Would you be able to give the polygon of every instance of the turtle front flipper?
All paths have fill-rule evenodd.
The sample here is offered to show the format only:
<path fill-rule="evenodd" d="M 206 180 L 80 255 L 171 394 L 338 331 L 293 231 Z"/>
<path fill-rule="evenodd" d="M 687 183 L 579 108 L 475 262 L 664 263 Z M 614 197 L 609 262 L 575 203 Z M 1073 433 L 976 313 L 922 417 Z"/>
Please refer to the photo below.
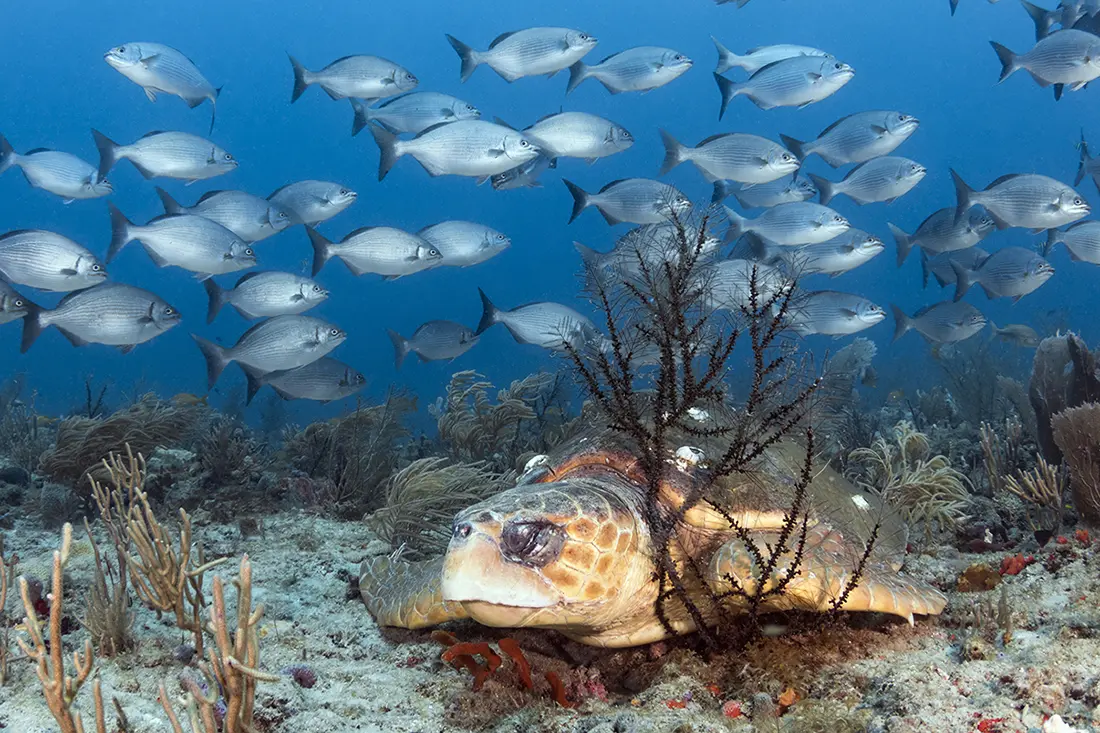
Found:
<path fill-rule="evenodd" d="M 389 626 L 417 629 L 437 625 L 447 621 L 466 618 L 467 614 L 461 603 L 444 601 L 441 589 L 443 557 L 411 563 L 393 555 L 368 558 L 360 566 L 359 589 L 365 605 L 379 626 Z"/>
<path fill-rule="evenodd" d="M 838 533 L 820 528 L 811 528 L 807 533 L 801 560 L 795 568 L 795 552 L 791 548 L 779 558 L 770 576 L 761 583 L 761 568 L 755 563 L 754 554 L 739 537 L 721 545 L 711 558 L 709 583 L 716 594 L 728 596 L 734 604 L 738 598 L 763 592 L 762 611 L 800 610 L 815 611 L 830 611 L 847 588 L 862 556 L 862 548 L 848 547 Z M 880 612 L 899 616 L 912 623 L 914 614 L 936 615 L 946 606 L 946 596 L 919 580 L 902 576 L 886 564 L 872 561 L 866 564 L 856 584 L 848 592 L 839 610 Z M 778 544 L 779 533 L 752 532 L 751 539 L 760 557 L 769 559 L 770 549 Z M 793 570 L 793 576 L 780 593 L 773 592 Z"/>

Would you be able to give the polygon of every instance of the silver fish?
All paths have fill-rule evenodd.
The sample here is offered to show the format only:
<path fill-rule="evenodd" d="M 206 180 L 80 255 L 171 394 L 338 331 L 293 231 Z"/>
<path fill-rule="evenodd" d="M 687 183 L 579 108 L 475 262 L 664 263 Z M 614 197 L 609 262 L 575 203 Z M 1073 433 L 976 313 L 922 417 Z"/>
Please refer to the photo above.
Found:
<path fill-rule="evenodd" d="M 1038 346 L 1041 340 L 1038 333 L 1032 328 L 1023 324 L 1013 324 L 1003 327 L 998 327 L 994 322 L 988 321 L 994 337 L 1021 348 L 1034 348 Z"/>
<path fill-rule="evenodd" d="M 891 305 L 896 324 L 893 338 L 895 342 L 909 330 L 914 329 L 929 341 L 936 343 L 955 343 L 974 336 L 984 328 L 987 321 L 983 314 L 969 303 L 947 301 L 930 305 L 920 309 L 912 316 L 907 316 L 897 305 Z"/>
<path fill-rule="evenodd" d="M 916 117 L 896 111 L 874 110 L 855 114 L 839 119 L 821 132 L 815 140 L 803 142 L 787 135 L 779 135 L 785 146 L 803 161 L 811 155 L 817 154 L 834 168 L 853 163 L 862 163 L 881 156 L 888 155 L 904 142 L 918 129 L 920 122 Z"/>
<path fill-rule="evenodd" d="M 343 262 L 355 276 L 371 273 L 382 275 L 384 279 L 391 280 L 442 265 L 442 256 L 437 248 L 418 236 L 396 228 L 380 226 L 376 227 L 364 227 L 351 232 L 338 243 L 333 243 L 315 230 L 307 226 L 307 232 L 314 250 L 312 275 L 316 276 L 328 260 L 335 256 Z"/>
<path fill-rule="evenodd" d="M 1090 155 L 1084 133 L 1082 128 L 1080 141 L 1078 145 L 1079 155 L 1079 160 L 1077 172 L 1074 181 L 1074 186 L 1079 185 L 1083 179 L 1085 175 L 1089 175 L 1098 191 L 1100 191 L 1100 159 L 1094 158 Z"/>
<path fill-rule="evenodd" d="M 595 78 L 612 94 L 631 91 L 646 92 L 670 83 L 690 69 L 693 63 L 691 59 L 676 50 L 660 47 L 644 46 L 629 49 L 607 57 L 595 65 L 589 66 L 579 60 L 570 67 L 570 76 L 566 91 L 567 95 L 588 78 Z"/>
<path fill-rule="evenodd" d="M 76 156 L 64 152 L 38 148 L 21 155 L 16 153 L 4 136 L 0 134 L 0 174 L 12 167 L 19 167 L 30 185 L 60 196 L 66 205 L 77 199 L 89 199 L 107 196 L 113 192 L 113 185 L 105 178 L 101 178 L 96 168 Z"/>
<path fill-rule="evenodd" d="M 545 116 L 521 132 L 540 149 L 541 153 L 553 160 L 560 157 L 581 158 L 592 164 L 599 159 L 628 149 L 635 143 L 632 134 L 621 126 L 598 116 L 579 112 L 560 112 Z"/>
<path fill-rule="evenodd" d="M 745 233 L 752 232 L 776 244 L 784 246 L 795 246 L 825 242 L 846 232 L 850 227 L 849 221 L 831 208 L 807 201 L 780 204 L 767 210 L 755 219 L 747 219 L 727 207 L 723 207 L 730 223 L 726 241 L 733 241 Z"/>
<path fill-rule="evenodd" d="M 437 320 L 425 323 L 415 330 L 411 338 L 406 339 L 393 330 L 388 330 L 388 334 L 394 346 L 395 352 L 395 369 L 400 369 L 404 361 L 410 353 L 414 353 L 423 361 L 452 360 L 465 353 L 477 343 L 480 337 L 474 334 L 473 330 L 463 324 L 444 320 Z"/>
<path fill-rule="evenodd" d="M 138 240 L 158 267 L 176 266 L 194 273 L 201 281 L 213 275 L 239 271 L 257 265 L 254 250 L 230 230 L 215 222 L 200 216 L 184 214 L 158 216 L 142 226 L 135 225 L 127 219 L 117 207 L 109 203 L 112 231 L 112 237 L 107 257 L 109 263 L 128 242 Z"/>
<path fill-rule="evenodd" d="M 957 200 L 955 220 L 961 220 L 964 214 L 975 205 L 981 205 L 993 219 L 998 229 L 1013 227 L 1023 227 L 1041 230 L 1059 227 L 1087 216 L 1091 207 L 1074 189 L 1054 179 L 1045 176 L 1032 174 L 1009 174 L 997 179 L 982 191 L 972 190 L 952 168 L 951 173 L 955 185 Z"/>
<path fill-rule="evenodd" d="M 227 348 L 192 334 L 204 357 L 207 367 L 208 385 L 212 388 L 227 365 L 234 361 L 262 373 L 299 368 L 322 358 L 345 341 L 346 332 L 323 319 L 302 315 L 281 315 L 260 322 L 244 333 L 234 346 Z"/>
<path fill-rule="evenodd" d="M 856 72 L 851 66 L 835 59 L 812 56 L 800 56 L 775 62 L 760 69 L 746 81 L 737 83 L 719 75 L 714 75 L 721 94 L 721 103 L 719 119 L 723 117 L 730 102 L 735 97 L 744 95 L 760 108 L 766 110 L 788 106 L 803 107 L 829 97 L 850 81 Z"/>
<path fill-rule="evenodd" d="M 105 61 L 124 76 L 142 87 L 149 101 L 156 102 L 156 93 L 161 92 L 180 97 L 193 109 L 207 100 L 211 101 L 212 109 L 210 131 L 213 130 L 216 114 L 216 104 L 221 88 L 216 88 L 208 81 L 191 60 L 178 50 L 162 44 L 149 42 L 133 42 L 112 48 L 104 54 Z"/>
<path fill-rule="evenodd" d="M 721 180 L 714 183 L 714 190 L 711 203 L 719 203 L 732 194 L 742 209 L 769 208 L 779 204 L 798 201 L 806 201 L 817 195 L 817 190 L 809 180 L 798 177 L 787 176 L 769 183 L 745 187 L 734 187 L 730 182 Z"/>
<path fill-rule="evenodd" d="M 618 239 L 614 248 L 607 252 L 600 252 L 575 241 L 574 246 L 580 255 L 585 267 L 585 276 L 591 278 L 634 279 L 642 274 L 643 263 L 654 266 L 664 262 L 678 262 L 683 248 L 692 250 L 699 245 L 701 256 L 708 257 L 718 250 L 722 244 L 720 239 L 708 233 L 699 243 L 699 228 L 670 222 L 636 227 Z"/>
<path fill-rule="evenodd" d="M 900 268 L 915 245 L 927 254 L 933 255 L 967 249 L 979 243 L 997 228 L 993 219 L 985 214 L 973 212 L 957 221 L 955 217 L 955 208 L 943 208 L 930 215 L 921 223 L 913 234 L 909 234 L 892 223 L 887 223 L 897 243 L 897 263 Z"/>
<path fill-rule="evenodd" d="M 327 299 L 330 292 L 308 277 L 285 272 L 269 271 L 249 273 L 241 277 L 231 289 L 222 288 L 212 279 L 207 279 L 204 284 L 208 297 L 208 309 L 207 324 L 212 323 L 224 305 L 230 305 L 244 318 L 251 319 L 301 313 L 311 309 Z"/>
<path fill-rule="evenodd" d="M 718 62 L 714 73 L 723 74 L 733 68 L 741 68 L 750 75 L 762 68 L 772 63 L 790 58 L 805 56 L 812 56 L 828 58 L 834 58 L 832 54 L 813 47 L 789 44 L 781 44 L 755 47 L 740 55 L 733 53 L 712 35 L 711 40 L 715 44 L 718 55 Z"/>
<path fill-rule="evenodd" d="M 1044 8 L 1039 7 L 1025 0 L 1021 0 L 1021 4 L 1032 20 L 1035 26 L 1035 33 L 1036 41 L 1040 41 L 1051 33 L 1055 25 L 1063 23 L 1063 14 L 1067 8 L 1061 2 L 1056 9 L 1048 11 Z M 1064 23 L 1062 27 L 1069 27 L 1075 23 L 1071 19 L 1069 23 Z M 1072 18 L 1074 14 L 1070 11 L 1069 17 Z"/>
<path fill-rule="evenodd" d="M 149 132 L 131 145 L 119 145 L 93 128 L 92 132 L 100 157 L 98 173 L 102 179 L 119 160 L 128 159 L 145 178 L 164 177 L 186 180 L 188 184 L 228 173 L 238 168 L 238 162 L 231 154 L 215 144 L 203 138 L 183 132 Z"/>
<path fill-rule="evenodd" d="M 251 243 L 263 240 L 287 228 L 291 222 L 290 214 L 267 200 L 242 191 L 222 190 L 206 192 L 192 207 L 182 206 L 169 194 L 159 187 L 154 187 L 167 214 L 193 214 L 212 220 L 233 232 L 245 242 Z"/>
<path fill-rule="evenodd" d="M 979 284 L 989 298 L 1010 297 L 1016 302 L 1039 287 L 1055 274 L 1055 270 L 1042 256 L 1032 250 L 1019 247 L 1009 246 L 994 252 L 974 269 L 967 269 L 957 262 L 951 263 L 956 276 L 955 301 L 960 300 L 972 285 Z"/>
<path fill-rule="evenodd" d="M 1047 256 L 1056 243 L 1064 243 L 1072 260 L 1100 264 L 1100 221 L 1083 221 L 1074 224 L 1064 231 L 1053 229 L 1048 230 L 1046 243 L 1043 254 Z"/>
<path fill-rule="evenodd" d="M 145 342 L 177 325 L 181 316 L 177 310 L 157 295 L 139 288 L 115 282 L 104 282 L 96 286 L 69 294 L 51 311 L 28 302 L 22 337 L 21 352 L 27 352 L 44 329 L 50 326 L 56 326 L 74 346 L 98 343 L 119 347 L 126 354 L 137 344 Z"/>
<path fill-rule="evenodd" d="M 538 180 L 542 173 L 551 167 L 552 161 L 544 155 L 540 154 L 528 162 L 499 174 L 493 175 L 490 179 L 492 187 L 496 190 L 510 190 L 524 188 L 541 188 L 542 184 Z"/>
<path fill-rule="evenodd" d="M 948 251 L 929 258 L 927 251 L 922 249 L 921 253 L 922 261 L 922 287 L 927 287 L 929 275 L 934 276 L 941 288 L 956 283 L 956 276 L 952 263 L 956 262 L 966 269 L 975 269 L 989 256 L 988 252 L 976 246 L 956 251 Z"/>
<path fill-rule="evenodd" d="M 752 294 L 754 282 L 756 293 L 756 308 L 760 308 L 773 300 L 784 296 L 793 290 L 794 281 L 780 269 L 763 263 L 744 259 L 729 259 L 717 263 L 711 272 L 706 274 L 707 302 L 710 308 L 727 310 L 738 314 L 753 307 Z"/>
<path fill-rule="evenodd" d="M 387 100 L 373 107 L 355 98 L 350 99 L 355 115 L 352 134 L 355 135 L 372 120 L 394 134 L 410 133 L 416 135 L 435 125 L 457 121 L 478 119 L 481 115 L 480 110 L 472 104 L 449 95 L 436 92 L 411 92 Z"/>
<path fill-rule="evenodd" d="M 314 180 L 305 180 L 283 186 L 269 195 L 268 200 L 291 215 L 291 224 L 302 224 L 314 226 L 331 218 L 343 211 L 356 201 L 358 195 L 356 191 L 337 183 Z"/>
<path fill-rule="evenodd" d="M 0 278 L 14 284 L 55 292 L 66 292 L 88 288 L 102 283 L 107 277 L 106 267 L 89 250 L 64 236 L 44 230 L 16 230 L 0 236 Z"/>
<path fill-rule="evenodd" d="M 802 336 L 817 334 L 839 337 L 859 332 L 879 323 L 886 318 L 885 310 L 863 297 L 858 295 L 834 291 L 815 291 L 796 296 L 790 305 L 787 326 Z"/>
<path fill-rule="evenodd" d="M 589 319 L 568 306 L 551 302 L 536 302 L 522 305 L 506 311 L 498 309 L 479 287 L 484 312 L 475 333 L 478 337 L 488 328 L 498 323 L 503 324 L 518 343 L 535 345 L 554 351 L 579 350 L 602 343 L 601 335 Z"/>
<path fill-rule="evenodd" d="M 791 247 L 775 246 L 754 234 L 746 235 L 754 254 L 768 264 L 777 259 L 783 262 L 801 277 L 813 274 L 827 274 L 835 277 L 863 265 L 884 251 L 885 246 L 881 239 L 862 230 L 851 228 L 839 236 L 822 243 Z"/>
<path fill-rule="evenodd" d="M 0 324 L 7 323 L 21 318 L 27 314 L 27 300 L 13 288 L 1 279 L 0 281 Z"/>
<path fill-rule="evenodd" d="M 355 55 L 342 57 L 316 72 L 308 70 L 295 57 L 288 55 L 294 75 L 291 103 L 295 102 L 309 86 L 316 84 L 327 93 L 331 99 L 338 100 L 348 98 L 375 99 L 388 97 L 413 90 L 419 84 L 418 78 L 401 65 L 380 57 L 367 55 Z"/>
<path fill-rule="evenodd" d="M 668 184 L 650 179 L 630 178 L 617 180 L 607 184 L 597 194 L 590 194 L 567 179 L 562 179 L 575 200 L 569 222 L 575 220 L 586 207 L 595 206 L 610 226 L 625 222 L 639 224 L 657 224 L 684 213 L 691 208 L 691 201 L 681 192 Z"/>
<path fill-rule="evenodd" d="M 1068 85 L 1071 92 L 1083 89 L 1089 82 L 1100 76 L 1100 37 L 1083 31 L 1068 29 L 1055 32 L 1039 41 L 1032 49 L 1023 54 L 1017 54 L 999 43 L 990 42 L 1002 65 L 999 84 L 1020 69 L 1026 69 L 1040 86 L 1055 85 L 1055 99 L 1060 99 L 1064 85 Z"/>
<path fill-rule="evenodd" d="M 246 405 L 250 403 L 259 389 L 266 385 L 270 385 L 283 400 L 306 399 L 324 403 L 346 398 L 362 390 L 366 384 L 366 377 L 357 370 L 332 357 L 324 357 L 306 365 L 294 369 L 263 372 L 242 364 L 248 381 Z"/>
<path fill-rule="evenodd" d="M 762 184 L 771 182 L 798 170 L 801 164 L 793 154 L 777 143 L 759 136 L 741 133 L 727 133 L 710 136 L 692 148 L 685 147 L 663 129 L 658 129 L 667 152 L 658 175 L 662 176 L 683 162 L 691 161 L 708 182 L 728 180 L 746 184 Z"/>
<path fill-rule="evenodd" d="M 380 182 L 400 157 L 410 155 L 418 161 L 431 176 L 458 175 L 475 177 L 482 181 L 493 175 L 509 170 L 534 158 L 540 152 L 536 145 L 523 134 L 504 126 L 482 120 L 464 120 L 429 128 L 411 140 L 400 140 L 393 134 L 377 126 L 372 126 L 371 131 L 380 150 L 379 178 Z"/>
<path fill-rule="evenodd" d="M 588 53 L 598 42 L 596 38 L 586 33 L 573 29 L 553 27 L 536 27 L 502 34 L 493 40 L 487 51 L 478 51 L 449 35 L 445 36 L 459 56 L 461 63 L 461 82 L 467 81 L 479 64 L 486 64 L 508 82 L 513 82 L 521 77 L 543 75 L 554 76 L 558 71 L 568 68 Z"/>
<path fill-rule="evenodd" d="M 812 174 L 808 174 L 820 193 L 821 204 L 828 204 L 837 195 L 846 195 L 858 204 L 881 202 L 891 203 L 911 190 L 926 176 L 927 170 L 924 166 L 907 158 L 891 156 L 883 156 L 861 164 L 854 168 L 838 183 Z"/>
<path fill-rule="evenodd" d="M 468 221 L 451 220 L 429 226 L 417 232 L 418 236 L 438 251 L 442 258 L 441 265 L 452 267 L 467 267 L 484 262 L 501 253 L 511 245 L 511 239 L 506 235 L 488 226 Z"/>

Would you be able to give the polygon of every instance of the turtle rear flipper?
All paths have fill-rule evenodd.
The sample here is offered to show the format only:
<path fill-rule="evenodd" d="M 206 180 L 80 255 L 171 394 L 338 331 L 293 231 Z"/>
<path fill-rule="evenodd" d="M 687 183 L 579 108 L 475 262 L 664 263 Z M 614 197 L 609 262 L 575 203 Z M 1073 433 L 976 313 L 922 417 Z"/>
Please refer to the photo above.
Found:
<path fill-rule="evenodd" d="M 796 555 L 791 548 L 780 557 L 770 577 L 761 582 L 760 569 L 754 561 L 754 554 L 739 537 L 726 542 L 712 556 L 709 568 L 711 588 L 718 594 L 748 595 L 763 594 L 760 610 L 765 612 L 786 610 L 831 611 L 848 586 L 862 556 L 862 548 L 846 547 L 840 535 L 820 528 L 808 530 L 801 560 L 793 575 L 780 592 L 776 592 L 792 569 Z M 912 623 L 914 614 L 940 614 L 946 603 L 946 597 L 930 586 L 917 580 L 899 575 L 888 564 L 873 562 L 865 566 L 856 584 L 848 592 L 839 610 L 880 612 L 899 616 Z M 753 532 L 751 538 L 758 554 L 767 561 L 769 548 L 778 545 L 779 533 Z"/>
<path fill-rule="evenodd" d="M 360 568 L 359 589 L 365 605 L 379 626 L 392 626 L 413 629 L 434 626 L 448 621 L 466 618 L 467 614 L 460 603 L 443 601 L 441 586 L 443 557 L 425 561 L 410 562 L 393 555 L 368 558 L 363 561 Z"/>

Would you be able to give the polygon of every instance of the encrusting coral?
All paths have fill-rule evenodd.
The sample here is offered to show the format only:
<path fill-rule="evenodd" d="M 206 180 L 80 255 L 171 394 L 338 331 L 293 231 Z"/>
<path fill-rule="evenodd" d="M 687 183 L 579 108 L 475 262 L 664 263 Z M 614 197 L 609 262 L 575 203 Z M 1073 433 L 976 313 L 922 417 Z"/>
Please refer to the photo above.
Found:
<path fill-rule="evenodd" d="M 857 480 L 864 488 L 881 495 L 900 510 L 909 522 L 924 524 L 927 530 L 955 527 L 967 518 L 966 509 L 970 499 L 969 480 L 959 471 L 950 466 L 949 459 L 944 455 L 929 456 L 930 448 L 927 436 L 917 431 L 909 421 L 901 421 L 893 428 L 893 442 L 880 435 L 870 448 L 859 448 L 850 455 L 851 462 L 863 464 L 865 474 Z"/>

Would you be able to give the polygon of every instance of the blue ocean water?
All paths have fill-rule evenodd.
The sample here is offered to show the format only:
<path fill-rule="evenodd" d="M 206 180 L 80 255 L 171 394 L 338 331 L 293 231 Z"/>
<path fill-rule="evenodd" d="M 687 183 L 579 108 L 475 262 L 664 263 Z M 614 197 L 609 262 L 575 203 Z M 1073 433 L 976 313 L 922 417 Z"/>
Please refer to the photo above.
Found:
<path fill-rule="evenodd" d="M 429 402 L 442 393 L 452 371 L 475 368 L 500 385 L 538 369 L 564 369 L 565 363 L 534 347 L 517 345 L 502 327 L 489 330 L 476 348 L 453 363 L 408 363 L 396 373 L 387 327 L 408 335 L 425 320 L 447 318 L 475 326 L 480 315 L 479 286 L 503 309 L 534 300 L 557 300 L 591 311 L 577 300 L 579 262 L 572 241 L 607 250 L 628 225 L 610 228 L 594 210 L 567 226 L 571 202 L 561 175 L 592 191 L 619 177 L 654 177 L 664 154 L 656 128 L 664 127 L 686 144 L 729 130 L 810 139 L 839 117 L 867 109 L 897 109 L 921 118 L 920 130 L 896 152 L 925 164 L 930 174 L 896 204 L 858 207 L 844 197 L 834 205 L 857 226 L 882 236 L 889 249 L 871 263 L 834 281 L 819 277 L 802 285 L 862 293 L 886 308 L 893 301 L 908 312 L 951 295 L 949 290 L 921 289 L 918 255 L 897 269 L 887 220 L 911 232 L 932 210 L 955 203 L 948 168 L 953 166 L 976 188 L 1006 173 L 1041 173 L 1072 183 L 1079 129 L 1097 136 L 1095 90 L 1069 94 L 1058 103 L 1022 73 L 997 86 L 999 64 L 987 41 L 996 40 L 1022 53 L 1034 43 L 1033 26 L 1017 4 L 964 0 L 953 18 L 946 0 L 753 0 L 743 10 L 702 0 L 532 4 L 489 0 L 474 3 L 226 2 L 199 0 L 185 4 L 117 3 L 14 4 L 5 14 L 9 32 L 0 48 L 4 109 L 0 130 L 20 153 L 35 147 L 56 148 L 96 161 L 91 126 L 124 143 L 152 130 L 208 131 L 209 107 L 193 109 L 167 94 L 151 105 L 139 88 L 102 62 L 105 49 L 144 39 L 172 45 L 187 54 L 216 86 L 224 85 L 212 139 L 241 160 L 237 172 L 188 187 L 177 181 L 145 181 L 127 161 L 112 171 L 113 201 L 137 223 L 161 214 L 154 183 L 188 205 L 209 189 L 238 188 L 263 196 L 294 180 L 317 178 L 345 183 L 360 193 L 357 204 L 319 228 L 332 240 L 362 226 L 387 225 L 414 230 L 452 217 L 479 221 L 509 234 L 513 247 L 485 264 L 466 269 L 442 268 L 386 283 L 371 275 L 357 279 L 335 262 L 318 276 L 334 295 L 314 312 L 349 330 L 349 340 L 333 354 L 368 375 L 368 398 L 379 399 L 391 384 L 407 385 Z M 632 149 L 591 166 L 571 159 L 543 176 L 543 189 L 499 192 L 457 177 L 430 178 L 412 159 L 402 159 L 382 184 L 377 181 L 378 150 L 367 133 L 350 138 L 351 107 L 312 88 L 292 106 L 289 52 L 314 69 L 347 54 L 375 54 L 401 63 L 420 78 L 420 89 L 451 93 L 520 127 L 560 109 L 592 112 L 623 124 L 638 140 Z M 0 327 L 0 373 L 25 372 L 43 413 L 63 412 L 82 397 L 86 377 L 111 383 L 114 394 L 142 391 L 205 393 L 205 368 L 190 332 L 231 345 L 250 324 L 229 310 L 207 327 L 204 289 L 179 268 L 157 269 L 139 246 L 128 247 L 110 268 L 112 278 L 156 291 L 184 313 L 182 325 L 125 355 L 103 345 L 75 349 L 54 329 L 20 356 L 18 323 Z M 466 84 L 459 83 L 459 62 L 443 33 L 482 49 L 501 32 L 537 25 L 579 28 L 600 38 L 589 62 L 638 44 L 673 47 L 696 61 L 685 76 L 648 94 L 611 95 L 591 79 L 566 97 L 566 74 L 507 83 L 485 66 Z M 745 99 L 734 99 L 724 121 L 717 121 L 719 97 L 712 75 L 715 56 L 710 33 L 734 51 L 770 43 L 798 43 L 824 48 L 856 68 L 856 77 L 833 97 L 804 109 L 759 110 Z M 31 188 L 14 169 L 0 177 L 1 229 L 44 228 L 58 231 L 103 254 L 111 237 L 105 200 L 79 201 L 67 206 L 51 194 Z M 978 290 L 966 297 L 997 323 L 1033 323 L 1051 310 L 1068 309 L 1070 325 L 1095 342 L 1095 267 L 1073 262 L 1058 248 L 1055 278 L 1019 303 L 987 302 Z M 941 378 L 922 340 L 912 333 L 892 347 L 889 320 L 863 333 L 878 343 L 880 379 L 892 387 L 928 386 Z M 306 233 L 297 226 L 256 245 L 261 268 L 306 271 L 311 253 Z M 666 178 L 694 199 L 708 200 L 711 187 L 687 164 Z M 217 384 L 214 405 L 243 392 L 244 376 L 232 366 Z M 1037 236 L 1014 230 L 994 234 L 982 247 L 1036 244 Z M 296 419 L 303 421 L 342 409 L 295 403 Z M 847 342 L 815 337 L 806 346 L 821 354 Z M 841 176 L 815 157 L 804 168 L 835 179 Z M 1077 189 L 1095 204 L 1100 199 L 1088 180 Z M 41 305 L 53 305 L 58 296 L 30 293 Z"/>

